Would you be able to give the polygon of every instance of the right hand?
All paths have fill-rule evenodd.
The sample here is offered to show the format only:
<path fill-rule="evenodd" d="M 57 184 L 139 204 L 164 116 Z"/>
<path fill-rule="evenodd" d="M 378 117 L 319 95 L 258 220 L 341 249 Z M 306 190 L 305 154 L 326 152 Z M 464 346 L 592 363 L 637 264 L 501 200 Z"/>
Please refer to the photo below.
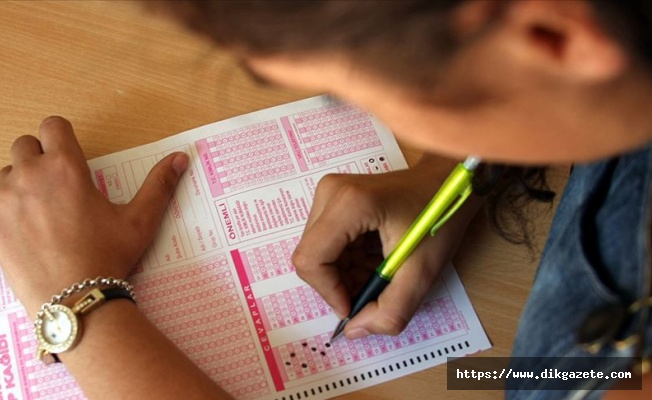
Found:
<path fill-rule="evenodd" d="M 453 163 L 427 156 L 412 169 L 376 175 L 333 174 L 325 176 L 318 185 L 312 207 L 302 238 L 295 251 L 292 260 L 298 275 L 318 292 L 340 318 L 346 317 L 350 310 L 350 300 L 364 284 L 382 260 L 390 252 L 454 167 Z M 373 334 L 397 335 L 405 328 L 443 269 L 455 253 L 468 224 L 477 211 L 479 203 L 478 199 L 471 199 L 440 229 L 435 237 L 428 236 L 406 261 L 377 300 L 369 304 L 347 324 L 344 335 L 351 340 Z"/>

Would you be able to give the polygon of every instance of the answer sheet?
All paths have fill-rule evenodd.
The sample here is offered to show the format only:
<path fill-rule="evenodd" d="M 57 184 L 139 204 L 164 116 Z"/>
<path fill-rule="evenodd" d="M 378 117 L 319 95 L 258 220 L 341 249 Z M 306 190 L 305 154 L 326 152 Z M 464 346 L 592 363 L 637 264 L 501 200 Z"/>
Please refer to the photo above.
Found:
<path fill-rule="evenodd" d="M 238 399 L 323 399 L 350 392 L 440 364 L 448 357 L 459 357 L 491 347 L 453 266 L 448 267 L 405 331 L 396 337 L 376 336 L 350 341 L 342 337 L 331 344 L 327 343 L 339 320 L 318 294 L 297 277 L 290 259 L 307 218 L 318 181 L 328 173 L 377 174 L 408 167 L 391 133 L 368 113 L 321 96 L 248 114 L 188 131 L 154 143 L 91 160 L 89 164 L 98 189 L 114 203 L 129 203 L 154 164 L 171 152 L 183 151 L 191 155 L 191 162 L 166 213 L 159 233 L 130 278 L 135 287 L 138 304 L 145 314 L 203 370 Z M 36 342 L 31 316 L 27 315 L 4 281 L 0 279 L 0 399 L 81 399 L 85 396 L 62 364 L 45 367 L 35 357 Z"/>

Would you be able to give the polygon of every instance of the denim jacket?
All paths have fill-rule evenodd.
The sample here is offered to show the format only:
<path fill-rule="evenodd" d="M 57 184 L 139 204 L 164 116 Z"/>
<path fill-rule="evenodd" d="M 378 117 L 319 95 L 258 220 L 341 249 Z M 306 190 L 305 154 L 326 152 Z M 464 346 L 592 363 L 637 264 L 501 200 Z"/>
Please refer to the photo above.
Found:
<path fill-rule="evenodd" d="M 648 318 L 649 307 L 628 314 L 626 319 L 619 324 L 616 317 L 610 323 L 618 330 L 617 339 L 628 338 L 638 333 L 645 337 L 642 348 L 635 345 L 618 348 L 610 342 L 594 355 L 578 342 L 578 337 L 591 313 L 608 305 L 629 305 L 639 299 L 650 296 L 651 277 L 650 258 L 650 196 L 652 177 L 652 145 L 616 158 L 574 167 L 556 212 L 530 295 L 520 321 L 510 367 L 521 370 L 533 369 L 537 363 L 546 362 L 542 357 L 558 357 L 545 367 L 572 370 L 579 360 L 572 357 L 589 357 L 597 369 L 605 371 L 629 371 L 633 356 L 651 357 L 652 353 L 652 318 Z M 597 380 L 578 380 L 570 390 L 552 391 L 556 384 L 553 380 L 538 379 L 527 382 L 507 382 L 507 399 L 599 398 L 615 381 Z"/>

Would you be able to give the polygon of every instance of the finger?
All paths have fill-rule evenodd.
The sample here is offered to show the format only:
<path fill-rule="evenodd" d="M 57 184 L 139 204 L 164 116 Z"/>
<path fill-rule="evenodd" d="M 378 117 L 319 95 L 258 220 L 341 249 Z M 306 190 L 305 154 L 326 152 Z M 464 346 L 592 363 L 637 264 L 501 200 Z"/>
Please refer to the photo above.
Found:
<path fill-rule="evenodd" d="M 39 128 L 39 132 L 41 141 L 41 145 L 44 153 L 53 152 L 60 152 L 68 154 L 76 159 L 85 161 L 85 157 L 76 137 L 74 133 L 73 128 L 69 121 L 59 116 L 52 116 L 43 120 Z"/>
<path fill-rule="evenodd" d="M 346 325 L 345 335 L 351 339 L 363 337 L 370 333 L 396 335 L 400 333 L 410 321 L 430 290 L 437 281 L 448 260 L 452 258 L 460 244 L 465 228 L 481 203 L 465 204 L 466 209 L 460 211 L 453 216 L 449 222 L 440 229 L 435 237 L 428 237 L 421 243 L 398 271 L 390 283 L 380 295 L 377 302 L 371 303 Z"/>
<path fill-rule="evenodd" d="M 6 166 L 0 170 L 0 179 L 4 179 L 10 173 L 12 169 L 12 165 L 8 165 Z"/>
<path fill-rule="evenodd" d="M 377 301 L 369 304 L 354 318 L 348 323 L 345 332 L 346 337 L 350 339 L 360 338 L 372 334 L 397 335 L 404 330 L 423 301 L 439 274 L 440 268 L 428 268 L 415 262 L 407 263 L 399 270 L 391 282 L 380 295 Z"/>
<path fill-rule="evenodd" d="M 13 164 L 18 164 L 41 154 L 42 154 L 41 144 L 37 138 L 29 135 L 25 135 L 20 137 L 13 143 L 10 152 L 11 158 Z"/>
<path fill-rule="evenodd" d="M 342 183 L 344 180 L 343 176 L 339 174 L 327 174 L 319 180 L 312 203 L 312 204 L 308 218 L 304 227 L 304 231 L 310 229 L 315 222 L 320 217 L 323 210 L 327 208 L 332 199 L 337 196 L 338 191 L 341 187 Z"/>
<path fill-rule="evenodd" d="M 141 187 L 126 209 L 133 221 L 136 221 L 141 234 L 148 238 L 152 238 L 160 223 L 161 217 L 166 209 L 170 200 L 176 189 L 178 183 L 189 162 L 188 157 L 185 153 L 174 153 L 169 155 L 155 165 L 149 173 Z"/>
<path fill-rule="evenodd" d="M 342 196 L 335 198 L 322 210 L 320 215 L 304 233 L 295 251 L 292 259 L 297 271 L 298 275 L 316 290 L 340 317 L 346 316 L 350 308 L 350 297 L 342 281 L 339 270 L 335 267 L 338 259 L 349 244 L 362 234 L 369 230 L 368 224 L 374 225 L 375 217 L 368 211 L 371 207 L 366 207 L 360 197 L 355 195 L 351 197 Z"/>
<path fill-rule="evenodd" d="M 321 244 L 313 244 L 316 242 L 324 242 L 324 238 L 319 236 L 318 230 L 312 229 L 308 232 L 304 233 L 292 256 L 292 262 L 296 269 L 298 275 L 321 295 L 324 300 L 340 318 L 344 318 L 349 312 L 349 294 L 336 265 L 336 261 L 330 262 L 323 262 L 316 258 L 317 252 L 313 253 L 313 249 Z M 332 248 L 340 248 L 343 250 L 346 246 L 346 241 L 336 235 L 332 235 L 328 239 Z M 336 250 L 337 254 L 341 253 L 341 250 Z"/>

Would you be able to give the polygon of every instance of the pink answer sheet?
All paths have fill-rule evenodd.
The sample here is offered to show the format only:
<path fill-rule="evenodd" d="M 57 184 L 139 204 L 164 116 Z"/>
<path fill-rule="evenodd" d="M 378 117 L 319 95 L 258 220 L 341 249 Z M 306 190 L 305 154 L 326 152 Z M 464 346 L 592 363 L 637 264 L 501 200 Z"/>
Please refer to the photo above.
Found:
<path fill-rule="evenodd" d="M 318 294 L 297 277 L 290 260 L 308 215 L 317 183 L 327 173 L 377 174 L 408 167 L 391 133 L 367 113 L 322 95 L 200 127 L 147 145 L 94 159 L 89 162 L 97 188 L 114 203 L 126 203 L 131 199 L 153 165 L 170 152 L 182 150 L 191 155 L 191 163 L 169 207 L 159 233 L 130 278 L 136 289 L 139 308 L 200 367 L 237 399 L 263 399 L 284 400 L 328 398 L 380 383 L 446 362 L 447 357 L 459 357 L 491 347 L 453 266 L 448 267 L 405 331 L 396 337 L 377 336 L 351 341 L 341 338 L 329 345 L 328 341 L 339 320 Z M 86 397 L 62 364 L 45 367 L 35 358 L 36 341 L 31 320 L 4 281 L 0 279 L 0 399 L 82 399 Z"/>

